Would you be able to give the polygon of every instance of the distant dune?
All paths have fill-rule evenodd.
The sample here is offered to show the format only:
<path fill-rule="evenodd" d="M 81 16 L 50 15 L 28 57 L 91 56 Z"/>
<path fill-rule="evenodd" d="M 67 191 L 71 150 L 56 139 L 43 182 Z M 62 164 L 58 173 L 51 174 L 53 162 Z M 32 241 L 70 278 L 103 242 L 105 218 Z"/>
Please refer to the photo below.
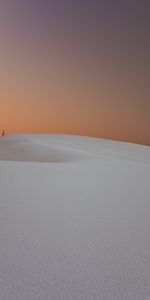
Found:
<path fill-rule="evenodd" d="M 122 300 L 150 300 L 150 240 L 149 236 L 150 226 L 150 147 L 108 140 L 77 136 L 57 135 L 12 135 L 0 138 L 0 299 L 9 300 Z"/>
<path fill-rule="evenodd" d="M 19 161 L 44 162 L 61 162 L 89 160 L 93 158 L 107 157 L 113 157 L 140 161 L 150 163 L 150 147 L 128 143 L 109 140 L 94 138 L 78 136 L 64 135 L 51 135 L 26 134 L 22 135 L 12 135 L 0 138 L 0 160 Z"/>
<path fill-rule="evenodd" d="M 18 136 L 11 136 L 0 139 L 0 148 L 1 146 L 0 155 L 0 160 L 16 161 L 20 161 L 43 162 L 56 163 L 72 161 L 90 159 L 92 154 L 81 151 L 78 148 L 68 147 L 65 142 L 67 141 L 64 137 L 64 141 L 59 140 L 59 138 L 55 137 L 56 140 L 49 136 L 30 135 Z"/>

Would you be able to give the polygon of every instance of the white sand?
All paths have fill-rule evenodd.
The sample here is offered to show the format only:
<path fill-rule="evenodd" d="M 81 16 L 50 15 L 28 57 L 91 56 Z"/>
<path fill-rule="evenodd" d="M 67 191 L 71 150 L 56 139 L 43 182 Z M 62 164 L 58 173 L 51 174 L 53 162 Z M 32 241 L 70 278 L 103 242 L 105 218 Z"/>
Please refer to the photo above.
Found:
<path fill-rule="evenodd" d="M 150 300 L 150 147 L 91 138 L 60 135 L 20 135 L 0 138 L 0 290 L 0 300 Z"/>

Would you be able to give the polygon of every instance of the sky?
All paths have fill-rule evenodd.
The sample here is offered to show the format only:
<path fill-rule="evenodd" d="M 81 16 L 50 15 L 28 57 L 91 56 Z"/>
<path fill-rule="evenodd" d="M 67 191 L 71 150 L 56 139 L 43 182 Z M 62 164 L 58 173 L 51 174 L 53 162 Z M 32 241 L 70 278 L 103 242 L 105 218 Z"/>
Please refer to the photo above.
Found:
<path fill-rule="evenodd" d="M 118 0 L 33 0 L 0 0 L 0 130 L 5 129 L 7 133 L 55 133 L 76 134 L 115 139 L 150 145 L 150 18 L 150 1 L 128 0 L 124 1 Z"/>

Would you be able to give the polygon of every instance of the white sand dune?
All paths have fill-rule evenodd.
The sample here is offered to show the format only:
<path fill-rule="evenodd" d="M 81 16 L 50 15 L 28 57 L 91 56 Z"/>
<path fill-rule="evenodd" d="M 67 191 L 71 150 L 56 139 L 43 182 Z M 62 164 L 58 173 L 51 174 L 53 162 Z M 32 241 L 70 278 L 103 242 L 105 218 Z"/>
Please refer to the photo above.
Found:
<path fill-rule="evenodd" d="M 19 136 L 15 136 L 3 138 L 0 139 L 0 160 L 10 161 L 14 161 L 37 162 L 43 162 L 56 163 L 65 162 L 88 159 L 88 161 L 93 154 L 83 152 L 77 148 L 77 149 L 66 147 L 60 140 L 59 144 L 55 144 L 50 137 L 38 136 L 30 136 L 24 135 L 24 137 L 17 135 Z"/>
<path fill-rule="evenodd" d="M 64 162 L 82 160 L 89 160 L 93 158 L 107 157 L 112 157 L 136 161 L 142 161 L 140 162 L 150 163 L 150 148 L 146 146 L 139 145 L 128 143 L 102 139 L 84 137 L 80 136 L 60 135 L 29 135 L 26 134 L 22 135 L 18 135 L 8 136 L 4 138 L 0 138 L 0 160 L 13 161 L 20 161 L 43 162 Z"/>
<path fill-rule="evenodd" d="M 150 295 L 150 159 L 150 147 L 93 138 L 59 135 L 17 135 L 0 138 L 0 300 L 114 300 L 150 300 Z"/>

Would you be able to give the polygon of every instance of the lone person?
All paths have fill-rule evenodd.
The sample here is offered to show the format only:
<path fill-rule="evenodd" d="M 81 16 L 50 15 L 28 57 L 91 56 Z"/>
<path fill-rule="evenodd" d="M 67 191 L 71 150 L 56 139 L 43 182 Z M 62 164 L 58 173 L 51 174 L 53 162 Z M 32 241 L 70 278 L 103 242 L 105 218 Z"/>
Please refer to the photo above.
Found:
<path fill-rule="evenodd" d="M 2 135 L 4 138 L 5 134 L 5 130 L 2 131 Z"/>

